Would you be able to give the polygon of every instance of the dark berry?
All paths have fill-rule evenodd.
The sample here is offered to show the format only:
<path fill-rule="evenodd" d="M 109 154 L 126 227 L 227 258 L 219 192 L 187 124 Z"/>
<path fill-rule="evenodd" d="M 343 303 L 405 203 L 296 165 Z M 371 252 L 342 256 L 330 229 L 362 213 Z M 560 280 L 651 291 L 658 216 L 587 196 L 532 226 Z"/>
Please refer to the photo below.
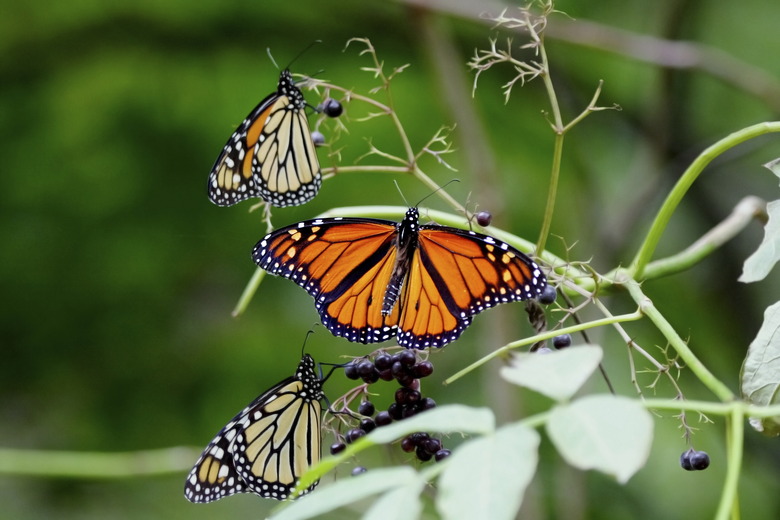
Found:
<path fill-rule="evenodd" d="M 416 407 L 410 406 L 408 405 L 403 407 L 401 414 L 403 419 L 405 419 L 413 416 L 417 414 L 419 411 Z"/>
<path fill-rule="evenodd" d="M 372 362 L 365 359 L 360 361 L 357 365 L 357 371 L 360 377 L 365 377 L 370 375 L 374 370 L 374 366 Z"/>
<path fill-rule="evenodd" d="M 380 373 L 375 369 L 371 369 L 373 370 L 367 375 L 362 377 L 363 381 L 368 384 L 372 384 L 378 381 L 380 377 Z"/>
<path fill-rule="evenodd" d="M 311 137 L 312 141 L 315 146 L 321 146 L 325 144 L 325 139 L 324 135 L 320 132 L 316 130 L 311 132 Z"/>
<path fill-rule="evenodd" d="M 401 442 L 401 449 L 405 452 L 412 452 L 415 448 L 416 447 L 413 440 L 412 440 L 411 436 L 406 436 L 408 437 L 403 438 Z"/>
<path fill-rule="evenodd" d="M 389 406 L 387 411 L 391 417 L 395 420 L 399 420 L 403 418 L 402 415 L 403 410 L 401 406 L 397 403 L 391 403 Z"/>
<path fill-rule="evenodd" d="M 411 438 L 415 445 L 415 446 L 419 446 L 430 438 L 429 434 L 425 432 L 415 432 L 410 435 Z"/>
<path fill-rule="evenodd" d="M 396 360 L 393 364 L 391 370 L 392 375 L 397 378 L 407 375 L 406 370 L 404 366 L 400 361 Z"/>
<path fill-rule="evenodd" d="M 405 374 L 396 378 L 397 382 L 404 387 L 413 388 L 414 390 L 415 386 L 419 389 L 419 381 L 412 376 L 407 374 Z"/>
<path fill-rule="evenodd" d="M 375 429 L 376 428 L 376 424 L 373 420 L 369 418 L 365 418 L 360 421 L 360 429 L 361 429 L 367 433 L 369 433 Z"/>
<path fill-rule="evenodd" d="M 380 411 L 376 416 L 374 420 L 377 426 L 382 426 L 389 425 L 393 420 L 389 412 L 385 411 Z"/>
<path fill-rule="evenodd" d="M 367 471 L 367 468 L 361 466 L 357 466 L 352 470 L 351 475 L 354 476 L 364 473 Z"/>
<path fill-rule="evenodd" d="M 710 460 L 709 456 L 706 452 L 702 451 L 694 451 L 689 458 L 690 464 L 693 470 L 704 470 L 708 468 L 710 464 Z"/>
<path fill-rule="evenodd" d="M 487 211 L 481 211 L 476 214 L 476 218 L 477 222 L 480 226 L 486 226 L 490 225 L 492 218 L 492 214 Z"/>
<path fill-rule="evenodd" d="M 411 366 L 415 364 L 417 360 L 416 355 L 412 350 L 404 350 L 397 354 L 399 361 L 405 366 Z"/>
<path fill-rule="evenodd" d="M 442 449 L 438 451 L 437 451 L 434 456 L 436 461 L 438 462 L 451 455 L 451 451 L 447 449 Z"/>
<path fill-rule="evenodd" d="M 377 369 L 381 371 L 392 367 L 393 361 L 393 357 L 386 353 L 381 353 L 375 357 L 374 362 Z"/>
<path fill-rule="evenodd" d="M 370 401 L 366 400 L 361 402 L 358 408 L 358 413 L 365 416 L 371 416 L 375 413 L 375 408 L 374 404 Z"/>
<path fill-rule="evenodd" d="M 546 285 L 541 294 L 539 295 L 538 300 L 541 303 L 545 305 L 549 305 L 553 303 L 556 299 L 557 293 L 556 289 L 550 285 Z"/>
<path fill-rule="evenodd" d="M 433 373 L 434 369 L 433 364 L 429 361 L 423 361 L 413 366 L 411 371 L 413 376 L 417 378 L 423 378 L 429 376 Z"/>
<path fill-rule="evenodd" d="M 429 438 L 421 444 L 421 447 L 429 453 L 433 455 L 442 449 L 442 444 L 440 440 L 436 438 Z"/>
<path fill-rule="evenodd" d="M 328 98 L 322 102 L 318 108 L 329 117 L 334 118 L 339 117 L 343 112 L 343 107 L 340 102 L 332 98 Z"/>
<path fill-rule="evenodd" d="M 383 369 L 385 370 L 381 370 L 377 373 L 379 374 L 379 378 L 385 381 L 391 381 L 394 377 L 392 371 L 392 369 Z"/>
<path fill-rule="evenodd" d="M 572 339 L 570 334 L 565 334 L 554 337 L 552 341 L 553 345 L 556 349 L 562 349 L 570 346 Z"/>
<path fill-rule="evenodd" d="M 433 408 L 436 407 L 436 402 L 431 398 L 427 397 L 420 401 L 420 406 L 421 410 L 428 410 Z"/>
<path fill-rule="evenodd" d="M 680 464 L 683 469 L 687 471 L 692 471 L 693 469 L 690 459 L 691 453 L 695 450 L 689 449 L 681 454 L 680 459 Z"/>
<path fill-rule="evenodd" d="M 357 371 L 357 366 L 354 361 L 344 366 L 344 372 L 346 377 L 353 380 L 357 380 L 360 377 Z"/>
<path fill-rule="evenodd" d="M 342 451 L 346 448 L 346 444 L 342 442 L 335 442 L 337 443 L 333 443 L 330 447 L 330 452 L 333 456 L 334 455 L 341 452 Z"/>
<path fill-rule="evenodd" d="M 423 462 L 430 460 L 432 458 L 432 454 L 431 454 L 421 447 L 419 445 L 416 449 L 416 455 L 419 460 Z"/>
<path fill-rule="evenodd" d="M 352 443 L 362 437 L 366 435 L 366 432 L 360 428 L 353 428 L 346 433 L 345 438 L 348 443 Z"/>

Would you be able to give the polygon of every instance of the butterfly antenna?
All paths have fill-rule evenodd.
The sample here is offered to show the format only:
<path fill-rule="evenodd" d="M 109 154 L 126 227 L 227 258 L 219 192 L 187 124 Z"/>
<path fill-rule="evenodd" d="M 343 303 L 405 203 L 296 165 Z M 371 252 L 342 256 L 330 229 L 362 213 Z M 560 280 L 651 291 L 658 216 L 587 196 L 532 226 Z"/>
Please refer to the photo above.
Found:
<path fill-rule="evenodd" d="M 409 204 L 396 180 L 393 181 L 404 203 L 408 208 L 409 206 Z"/>
<path fill-rule="evenodd" d="M 452 179 L 446 183 L 442 186 L 439 187 L 435 190 L 423 197 L 414 207 L 417 207 L 428 198 L 443 190 L 452 183 L 459 182 L 461 181 L 458 179 Z"/>
<path fill-rule="evenodd" d="M 321 42 L 323 41 L 318 39 L 313 41 L 306 47 L 297 54 L 288 64 L 286 68 L 289 69 L 295 61 L 296 61 L 305 53 L 310 49 L 316 44 L 323 43 Z"/>
<path fill-rule="evenodd" d="M 267 53 L 270 59 L 274 66 L 278 69 L 280 68 L 276 61 L 273 57 L 269 46 L 267 49 Z"/>
<path fill-rule="evenodd" d="M 303 343 L 301 351 L 301 358 L 303 358 L 305 354 L 305 349 L 306 343 L 310 335 L 314 333 L 314 327 L 319 324 L 315 323 L 312 328 L 307 331 L 306 336 Z"/>

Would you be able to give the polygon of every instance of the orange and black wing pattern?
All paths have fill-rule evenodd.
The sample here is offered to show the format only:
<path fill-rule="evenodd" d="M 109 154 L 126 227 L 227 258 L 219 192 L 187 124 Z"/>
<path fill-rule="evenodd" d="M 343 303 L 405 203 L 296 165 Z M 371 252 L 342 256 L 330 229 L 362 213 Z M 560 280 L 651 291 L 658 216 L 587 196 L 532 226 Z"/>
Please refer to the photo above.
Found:
<path fill-rule="evenodd" d="M 283 70 L 280 76 L 277 91 L 266 97 L 247 117 L 229 139 L 216 161 L 209 175 L 208 192 L 211 201 L 220 206 L 230 206 L 249 198 L 260 198 L 274 206 L 281 207 L 299 205 L 309 201 L 317 194 L 321 184 L 321 174 L 318 160 L 305 113 L 306 103 L 302 93 L 295 85 L 289 70 Z"/>
<path fill-rule="evenodd" d="M 351 341 L 366 343 L 380 342 L 395 336 L 399 312 L 397 308 L 386 316 L 382 311 L 383 300 L 397 256 L 396 239 L 397 231 L 395 222 L 373 219 L 328 218 L 306 221 L 276 230 L 265 237 L 255 247 L 252 255 L 255 262 L 270 273 L 289 278 L 305 289 L 313 297 L 323 323 L 334 335 L 344 337 Z"/>
<path fill-rule="evenodd" d="M 511 246 L 492 237 L 474 232 L 443 226 L 425 225 L 419 227 L 417 246 L 411 261 L 400 299 L 401 311 L 398 336 L 400 345 L 414 348 L 440 347 L 458 338 L 471 322 L 472 316 L 486 309 L 505 302 L 525 300 L 539 296 L 546 285 L 546 278 L 536 263 L 527 256 Z"/>
<path fill-rule="evenodd" d="M 418 226 L 419 211 L 411 207 L 401 223 L 372 219 L 336 218 L 307 221 L 272 232 L 257 244 L 253 252 L 255 262 L 271 273 L 292 279 L 312 295 L 324 325 L 334 334 L 361 343 L 381 342 L 397 335 L 399 344 L 409 348 L 441 347 L 457 339 L 470 323 L 473 315 L 500 303 L 523 300 L 539 296 L 548 282 L 537 263 L 513 247 L 490 236 L 455 228 L 433 225 Z"/>
<path fill-rule="evenodd" d="M 322 382 L 315 372 L 315 361 L 306 354 L 299 364 L 295 375 L 282 381 L 258 397 L 230 421 L 208 445 L 189 474 L 185 483 L 185 497 L 193 503 L 206 503 L 241 492 L 252 492 L 262 497 L 283 500 L 289 498 L 304 472 L 319 461 L 321 456 L 321 416 Z M 299 494 L 307 493 L 317 486 L 316 482 Z"/>

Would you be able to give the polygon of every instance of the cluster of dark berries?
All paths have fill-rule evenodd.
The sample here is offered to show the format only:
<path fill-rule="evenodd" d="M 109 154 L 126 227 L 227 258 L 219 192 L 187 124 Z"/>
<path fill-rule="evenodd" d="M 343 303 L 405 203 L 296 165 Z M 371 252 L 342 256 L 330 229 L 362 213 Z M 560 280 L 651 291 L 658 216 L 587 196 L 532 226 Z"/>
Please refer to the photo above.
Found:
<path fill-rule="evenodd" d="M 380 352 L 373 360 L 366 358 L 358 358 L 345 366 L 345 375 L 351 380 L 360 380 L 369 385 L 381 380 L 387 381 L 396 380 L 401 386 L 395 391 L 394 400 L 387 409 L 376 413 L 374 404 L 368 400 L 363 400 L 357 410 L 362 417 L 358 426 L 347 431 L 343 437 L 345 442 L 336 442 L 331 447 L 332 454 L 342 451 L 346 446 L 378 427 L 387 425 L 394 421 L 405 419 L 436 406 L 435 400 L 420 394 L 420 379 L 432 375 L 434 368 L 430 361 L 418 360 L 415 351 L 403 350 L 394 354 Z M 424 462 L 434 457 L 437 461 L 449 455 L 450 451 L 442 448 L 441 440 L 431 437 L 428 433 L 418 432 L 404 439 L 401 444 L 403 451 L 410 452 L 416 450 L 417 458 Z"/>
<path fill-rule="evenodd" d="M 366 358 L 360 358 L 356 359 L 345 367 L 345 375 L 352 380 L 362 379 L 366 384 L 373 384 L 379 380 L 390 381 L 394 379 L 403 387 L 419 389 L 419 379 L 433 374 L 433 364 L 427 360 L 418 362 L 415 352 L 411 350 L 404 350 L 392 355 L 383 352 L 377 355 L 373 361 Z"/>
<path fill-rule="evenodd" d="M 443 448 L 441 440 L 431 436 L 424 432 L 416 432 L 404 438 L 401 442 L 401 447 L 403 451 L 408 452 L 414 451 L 418 459 L 424 462 L 434 458 L 437 462 L 447 457 L 451 454 L 450 450 Z"/>
<path fill-rule="evenodd" d="M 703 451 L 697 451 L 691 448 L 681 454 L 680 459 L 680 463 L 682 468 L 688 471 L 693 471 L 704 470 L 708 468 L 710 463 L 709 455 Z"/>

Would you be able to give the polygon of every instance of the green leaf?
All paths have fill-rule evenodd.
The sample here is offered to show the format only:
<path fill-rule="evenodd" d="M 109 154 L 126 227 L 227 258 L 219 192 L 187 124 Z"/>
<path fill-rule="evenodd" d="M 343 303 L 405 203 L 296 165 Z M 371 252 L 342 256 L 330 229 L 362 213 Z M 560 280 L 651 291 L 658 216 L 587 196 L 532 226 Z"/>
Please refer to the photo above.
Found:
<path fill-rule="evenodd" d="M 596 369 L 602 358 L 602 349 L 597 345 L 582 345 L 545 354 L 531 353 L 523 353 L 514 355 L 509 366 L 501 368 L 501 376 L 509 382 L 532 389 L 559 401 L 567 400 L 573 396 Z"/>
<path fill-rule="evenodd" d="M 625 397 L 608 395 L 595 395 L 582 398 L 571 403 L 557 406 L 551 411 L 547 424 L 547 432 L 557 449 L 568 463 L 580 469 L 595 469 L 614 476 L 621 483 L 627 482 L 645 463 L 649 455 L 653 434 L 653 422 L 650 414 L 636 401 Z"/>
<path fill-rule="evenodd" d="M 494 434 L 471 440 L 461 445 L 447 460 L 447 464 L 439 480 L 439 492 L 436 499 L 436 507 L 444 519 L 482 518 L 494 520 L 514 519 L 521 504 L 525 490 L 534 475 L 538 459 L 539 433 L 520 422 L 499 428 Z"/>
<path fill-rule="evenodd" d="M 766 168 L 773 172 L 776 176 L 780 177 L 780 158 L 778 158 L 763 165 L 766 167 Z"/>
<path fill-rule="evenodd" d="M 755 339 L 751 342 L 741 370 L 741 390 L 743 398 L 753 404 L 764 406 L 780 404 L 779 394 L 780 390 L 780 301 L 765 309 L 764 321 Z M 769 417 L 765 418 L 751 418 L 750 423 L 754 429 L 768 436 L 776 436 L 780 434 L 780 417 Z"/>
<path fill-rule="evenodd" d="M 298 499 L 271 517 L 275 520 L 298 520 L 316 518 L 326 513 L 382 492 L 404 485 L 415 483 L 421 487 L 425 482 L 414 470 L 408 467 L 396 467 L 392 468 L 372 470 L 357 476 L 343 479 L 332 485 L 315 489 L 315 491 Z"/>
<path fill-rule="evenodd" d="M 768 220 L 764 230 L 764 237 L 762 242 L 754 253 L 744 262 L 742 275 L 739 277 L 739 281 L 746 283 L 756 282 L 765 278 L 774 266 L 780 259 L 780 200 L 767 203 Z"/>
<path fill-rule="evenodd" d="M 418 519 L 422 510 L 422 504 L 420 495 L 426 483 L 422 478 L 415 481 L 407 482 L 403 485 L 384 494 L 378 498 L 364 515 L 362 520 L 413 520 Z"/>
<path fill-rule="evenodd" d="M 423 431 L 471 433 L 492 433 L 495 429 L 495 418 L 493 412 L 487 408 L 477 408 L 461 405 L 447 405 L 438 407 L 404 420 L 376 429 L 368 435 L 347 446 L 345 450 L 337 455 L 323 458 L 320 463 L 310 469 L 302 477 L 297 488 L 304 489 L 341 463 L 351 458 L 358 453 L 374 445 L 390 443 L 407 435 L 419 431 Z"/>

